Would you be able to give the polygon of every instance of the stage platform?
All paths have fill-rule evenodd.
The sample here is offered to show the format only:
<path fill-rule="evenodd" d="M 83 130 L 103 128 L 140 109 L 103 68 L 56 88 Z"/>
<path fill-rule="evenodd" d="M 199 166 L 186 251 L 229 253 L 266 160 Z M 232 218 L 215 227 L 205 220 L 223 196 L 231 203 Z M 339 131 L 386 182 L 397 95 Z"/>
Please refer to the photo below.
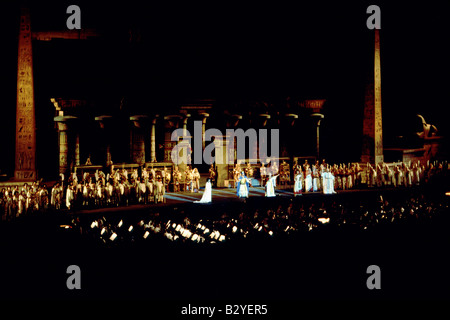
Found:
<path fill-rule="evenodd" d="M 246 201 L 253 203 L 258 200 L 283 199 L 294 199 L 293 189 L 280 190 L 276 190 L 276 197 L 268 198 L 265 197 L 265 191 L 264 187 L 249 187 L 249 198 L 239 198 L 236 194 L 236 188 L 214 188 L 212 191 L 212 203 L 194 203 L 194 201 L 200 200 L 203 194 L 203 187 L 198 193 L 184 192 L 172 192 L 166 193 L 165 197 L 166 201 L 162 203 L 136 204 L 132 204 L 128 206 L 107 207 L 83 209 L 71 211 L 72 214 L 79 215 L 93 215 L 124 212 L 142 212 L 151 209 L 159 209 L 163 210 L 173 208 L 211 206 L 211 205 L 229 203 L 243 203 Z M 392 191 L 396 188 L 369 188 L 365 189 L 339 190 L 334 194 L 324 194 L 321 192 L 312 192 L 304 193 L 295 197 L 299 202 L 302 199 L 325 199 L 336 196 L 343 195 L 357 195 L 363 193 L 367 193 L 383 191 Z M 64 213 L 68 211 L 63 209 Z"/>

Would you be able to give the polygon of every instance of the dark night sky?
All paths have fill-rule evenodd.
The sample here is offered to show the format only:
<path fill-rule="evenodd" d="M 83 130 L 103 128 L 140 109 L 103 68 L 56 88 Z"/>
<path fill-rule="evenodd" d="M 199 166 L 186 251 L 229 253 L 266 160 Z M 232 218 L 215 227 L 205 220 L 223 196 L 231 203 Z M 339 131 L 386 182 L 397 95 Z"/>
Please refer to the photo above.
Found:
<path fill-rule="evenodd" d="M 324 112 L 326 117 L 321 126 L 324 152 L 339 158 L 359 160 L 364 93 L 368 72 L 372 65 L 373 31 L 366 29 L 366 7 L 371 4 L 379 4 L 382 13 L 381 48 L 383 117 L 385 144 L 395 136 L 418 129 L 415 113 L 422 113 L 427 121 L 436 124 L 445 134 L 447 119 L 444 113 L 448 104 L 449 81 L 448 16 L 450 5 L 435 1 L 424 2 L 420 5 L 409 2 L 373 2 L 298 4 L 287 5 L 260 3 L 256 6 L 219 2 L 155 5 L 151 2 L 62 2 L 41 2 L 32 4 L 32 29 L 37 30 L 56 30 L 65 28 L 67 5 L 77 3 L 81 8 L 82 28 L 96 28 L 105 35 L 100 39 L 85 41 L 58 41 L 33 43 L 36 107 L 42 115 L 40 132 L 45 135 L 52 135 L 50 96 L 86 97 L 96 101 L 98 110 L 92 110 L 93 114 L 117 107 L 123 95 L 135 109 L 160 108 L 171 101 L 192 97 L 213 98 L 224 101 L 236 101 L 240 99 L 282 99 L 287 96 L 303 98 L 327 98 Z M 4 138 L 5 152 L 0 162 L 0 168 L 10 168 L 14 160 L 14 140 L 18 21 L 19 5 L 11 0 L 2 5 L 2 40 L 1 78 L 2 114 L 0 132 Z M 137 42 L 129 42 L 129 29 L 141 39 Z"/>

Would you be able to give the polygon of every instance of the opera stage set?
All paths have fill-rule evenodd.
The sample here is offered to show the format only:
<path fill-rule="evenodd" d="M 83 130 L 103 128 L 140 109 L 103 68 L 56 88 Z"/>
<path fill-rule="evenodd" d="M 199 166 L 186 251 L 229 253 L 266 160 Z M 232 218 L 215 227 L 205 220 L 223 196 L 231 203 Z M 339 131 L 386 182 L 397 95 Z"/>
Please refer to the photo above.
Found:
<path fill-rule="evenodd" d="M 68 30 L 65 4 L 55 4 L 47 8 L 17 3 L 9 5 L 5 57 L 2 62 L 3 103 L 0 132 L 5 137 L 0 165 L 1 250 L 9 262 L 0 266 L 2 298 L 107 298 L 208 299 L 435 298 L 450 297 L 440 276 L 449 265 L 442 256 L 448 244 L 449 198 L 448 130 L 442 107 L 448 81 L 439 81 L 433 72 L 448 67 L 442 19 L 428 19 L 423 32 L 407 33 L 401 28 L 407 19 L 399 6 L 383 5 L 382 28 L 367 28 L 367 5 L 304 5 L 299 16 L 287 8 L 243 10 L 200 8 L 169 8 L 147 4 L 114 6 L 81 3 L 81 29 Z M 367 290 L 367 267 L 375 264 L 383 268 L 383 290 Z M 81 266 L 82 290 L 66 290 L 66 267 L 72 264 Z M 40 276 L 27 275 L 26 265 L 33 264 Z M 178 145 L 191 163 L 179 162 Z M 424 43 L 413 51 L 407 48 L 412 43 Z M 212 201 L 202 199 L 208 191 Z M 426 59 L 428 68 L 418 67 Z"/>

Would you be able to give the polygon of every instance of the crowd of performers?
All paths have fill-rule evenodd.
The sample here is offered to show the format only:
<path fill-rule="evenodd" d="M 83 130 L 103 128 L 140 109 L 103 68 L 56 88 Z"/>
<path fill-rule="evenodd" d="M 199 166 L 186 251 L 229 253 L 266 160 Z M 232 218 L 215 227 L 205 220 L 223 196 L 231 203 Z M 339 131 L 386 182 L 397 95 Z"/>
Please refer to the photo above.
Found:
<path fill-rule="evenodd" d="M 336 193 L 336 190 L 343 190 L 356 188 L 360 188 L 363 183 L 368 187 L 382 187 L 386 186 L 399 187 L 410 187 L 425 182 L 432 176 L 444 170 L 448 170 L 448 163 L 436 162 L 432 163 L 428 161 L 424 164 L 419 161 L 414 162 L 391 164 L 384 163 L 373 166 L 369 163 L 363 168 L 357 163 L 349 164 L 338 164 L 330 165 L 323 160 L 320 164 L 318 160 L 313 164 L 309 164 L 307 159 L 303 165 L 294 162 L 293 169 L 293 181 L 291 179 L 290 166 L 284 161 L 278 166 L 276 162 L 269 166 L 260 165 L 259 170 L 260 184 L 266 188 L 265 196 L 270 197 L 275 196 L 275 189 L 278 177 L 281 188 L 289 187 L 293 183 L 294 196 L 300 195 L 305 192 L 322 192 L 326 194 Z M 254 176 L 255 168 L 248 163 L 246 166 L 236 165 L 233 171 L 238 197 L 248 197 L 248 189 Z"/>
<path fill-rule="evenodd" d="M 176 166 L 171 174 L 167 167 L 157 170 L 152 167 L 140 170 L 136 169 L 129 171 L 125 169 L 113 169 L 107 174 L 98 170 L 94 173 L 85 172 L 81 177 L 74 173 L 67 177 L 61 174 L 60 179 L 50 189 L 40 181 L 2 188 L 0 192 L 0 207 L 2 220 L 8 220 L 26 213 L 41 211 L 66 209 L 70 210 L 74 209 L 108 207 L 140 203 L 144 204 L 165 202 L 165 193 L 169 191 L 170 186 L 175 192 L 182 191 L 198 192 L 200 185 L 200 175 L 197 168 L 192 168 L 188 166 L 183 173 L 183 180 L 181 180 L 182 174 Z"/>
<path fill-rule="evenodd" d="M 165 202 L 165 193 L 170 190 L 176 192 L 184 191 L 191 192 L 198 192 L 200 188 L 200 174 L 197 168 L 192 168 L 188 165 L 182 173 L 176 165 L 172 172 L 167 168 L 157 169 L 151 167 L 140 170 L 134 169 L 129 172 L 124 168 L 113 169 L 107 174 L 98 170 L 94 173 L 85 172 L 81 177 L 74 173 L 66 178 L 62 175 L 60 180 L 49 189 L 41 180 L 20 186 L 5 187 L 0 190 L 0 209 L 2 220 L 8 220 L 24 213 L 49 210 L 93 208 L 126 205 L 140 203 L 144 204 Z M 299 195 L 305 192 L 314 192 L 333 193 L 337 190 L 343 190 L 358 187 L 363 183 L 369 187 L 380 187 L 384 186 L 405 187 L 417 185 L 430 179 L 432 176 L 448 170 L 448 164 L 444 162 L 429 162 L 401 163 L 393 165 L 381 164 L 374 166 L 368 164 L 364 169 L 357 163 L 351 165 L 337 164 L 331 165 L 324 162 L 310 165 L 307 160 L 302 166 L 295 162 L 292 169 L 294 178 L 293 182 L 294 195 Z M 278 179 L 282 186 L 291 186 L 290 165 L 283 161 L 279 167 L 275 161 L 271 166 L 259 165 L 259 176 L 261 183 L 266 189 L 265 196 L 274 197 Z M 248 164 L 244 166 L 237 164 L 233 170 L 238 197 L 249 198 L 249 189 L 258 169 Z M 212 165 L 208 174 L 211 182 L 214 186 L 217 174 Z"/>

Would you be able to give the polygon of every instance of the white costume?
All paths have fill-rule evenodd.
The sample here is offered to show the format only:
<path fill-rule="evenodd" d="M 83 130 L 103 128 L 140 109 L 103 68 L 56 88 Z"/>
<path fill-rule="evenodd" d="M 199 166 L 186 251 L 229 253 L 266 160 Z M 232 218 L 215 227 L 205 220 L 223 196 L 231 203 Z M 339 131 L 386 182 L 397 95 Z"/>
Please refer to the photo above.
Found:
<path fill-rule="evenodd" d="M 205 185 L 205 189 L 202 197 L 201 200 L 197 201 L 193 201 L 196 203 L 211 203 L 212 201 L 212 189 L 211 182 L 208 180 Z"/>
<path fill-rule="evenodd" d="M 330 172 L 324 172 L 323 175 L 325 176 L 324 180 L 323 193 L 326 194 L 332 194 L 336 193 L 334 190 L 334 181 L 335 179 L 332 173 Z"/>
<path fill-rule="evenodd" d="M 71 204 L 74 199 L 74 192 L 72 188 L 73 187 L 68 187 L 66 191 L 66 206 L 69 210 L 71 208 Z"/>
<path fill-rule="evenodd" d="M 303 181 L 302 180 L 302 174 L 297 174 L 294 179 L 295 180 L 294 187 L 294 195 L 301 194 Z"/>
<path fill-rule="evenodd" d="M 306 192 L 310 192 L 312 188 L 312 180 L 311 171 L 309 170 L 307 170 L 305 181 L 305 190 Z"/>
<path fill-rule="evenodd" d="M 277 175 L 268 179 L 268 180 L 266 183 L 266 197 L 273 197 L 277 196 L 275 194 L 276 178 L 279 176 Z"/>

